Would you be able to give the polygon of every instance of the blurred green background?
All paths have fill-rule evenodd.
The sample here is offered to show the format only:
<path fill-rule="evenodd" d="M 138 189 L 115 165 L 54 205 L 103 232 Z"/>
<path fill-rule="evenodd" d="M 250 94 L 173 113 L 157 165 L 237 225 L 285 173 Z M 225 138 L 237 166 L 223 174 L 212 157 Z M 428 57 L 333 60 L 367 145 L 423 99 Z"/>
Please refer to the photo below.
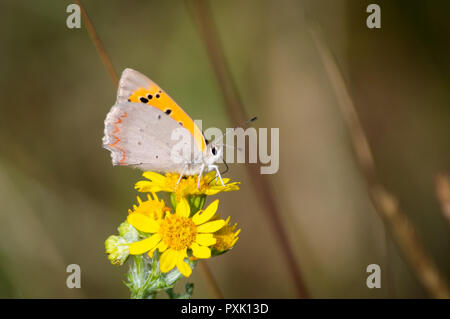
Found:
<path fill-rule="evenodd" d="M 449 229 L 435 196 L 434 181 L 437 173 L 450 170 L 450 30 L 448 1 L 355 1 L 349 0 L 283 1 L 252 0 L 247 1 L 212 1 L 212 9 L 228 61 L 248 114 L 259 116 L 255 127 L 280 127 L 280 170 L 276 175 L 265 176 L 270 182 L 306 283 L 313 297 L 336 298 L 426 297 L 425 293 L 391 239 L 386 242 L 383 226 L 368 198 L 365 181 L 355 160 L 346 127 L 339 112 L 336 98 L 308 29 L 305 13 L 317 22 L 343 73 L 372 146 L 381 182 L 396 195 L 440 270 L 450 278 Z M 112 267 L 104 252 L 104 241 L 126 217 L 127 210 L 136 200 L 135 182 L 141 178 L 138 170 L 112 167 L 109 152 L 101 148 L 104 118 L 115 101 L 115 89 L 82 23 L 82 29 L 68 29 L 66 7 L 71 1 L 1 0 L 0 7 L 1 63 L 0 172 L 0 298 L 128 298 L 128 290 L 122 283 L 128 266 Z M 157 82 L 195 119 L 203 119 L 203 127 L 230 127 L 220 91 L 203 44 L 183 1 L 130 1 L 84 0 L 84 4 L 118 73 L 126 67 L 137 69 Z M 222 215 L 230 215 L 242 228 L 240 239 L 232 252 L 207 261 L 226 298 L 294 298 L 295 292 L 271 226 L 253 189 L 243 164 L 233 164 L 227 176 L 242 183 L 241 191 L 219 195 Z M 382 29 L 372 31 L 366 27 L 366 6 L 374 2 L 381 6 Z M 366 286 L 366 266 L 373 262 L 382 266 L 382 288 L 370 290 Z M 66 288 L 66 265 L 80 264 L 82 272 L 82 289 Z M 198 269 L 189 280 L 195 283 L 194 298 L 208 298 L 212 296 Z"/>

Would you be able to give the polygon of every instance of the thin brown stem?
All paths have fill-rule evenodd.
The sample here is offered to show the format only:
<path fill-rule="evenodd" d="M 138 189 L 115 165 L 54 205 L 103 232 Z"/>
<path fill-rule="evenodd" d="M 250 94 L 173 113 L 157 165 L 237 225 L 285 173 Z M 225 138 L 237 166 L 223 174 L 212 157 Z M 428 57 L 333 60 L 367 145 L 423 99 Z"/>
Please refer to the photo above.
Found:
<path fill-rule="evenodd" d="M 442 173 L 441 173 L 436 176 L 436 194 L 441 206 L 442 213 L 448 224 L 450 227 L 450 176 L 446 174 Z"/>
<path fill-rule="evenodd" d="M 118 77 L 110 58 L 105 49 L 91 21 L 88 16 L 86 11 L 80 0 L 74 0 L 80 7 L 81 12 L 83 17 L 85 21 L 86 27 L 91 39 L 94 44 L 105 67 L 110 75 L 110 76 L 116 87 L 118 84 Z M 202 269 L 202 273 L 205 279 L 209 284 L 212 289 L 213 293 L 216 298 L 223 298 L 222 294 L 212 274 L 207 266 L 204 262 L 199 262 L 200 268 Z"/>
<path fill-rule="evenodd" d="M 352 99 L 349 93 L 341 72 L 336 62 L 316 26 L 311 22 L 309 30 L 317 48 L 326 72 L 337 98 L 341 113 L 348 128 L 358 163 L 362 172 L 366 178 L 369 194 L 375 209 L 403 253 L 406 260 L 410 265 L 419 281 L 431 296 L 435 298 L 450 298 L 450 293 L 446 281 L 426 251 L 412 224 L 407 216 L 401 209 L 397 199 L 378 182 L 376 174 L 376 168 L 369 142 L 358 116 Z"/>
<path fill-rule="evenodd" d="M 224 298 L 222 293 L 217 283 L 208 266 L 204 260 L 200 260 L 198 264 L 202 273 L 204 278 L 205 278 L 208 285 L 212 293 L 215 297 L 217 299 L 222 299 Z"/>
<path fill-rule="evenodd" d="M 207 1 L 203 0 L 187 0 L 187 4 L 200 35 L 203 40 L 207 50 L 209 58 L 219 84 L 225 103 L 228 113 L 232 121 L 237 124 L 245 122 L 248 118 L 245 114 L 245 110 L 227 64 L 219 38 L 218 32 L 212 18 L 212 13 Z M 247 165 L 248 172 L 253 183 L 255 191 L 263 204 L 264 210 L 273 227 L 275 235 L 286 262 L 287 267 L 296 289 L 298 297 L 303 298 L 308 298 L 309 294 L 300 272 L 300 268 L 297 262 L 286 232 L 280 217 L 281 216 L 270 185 L 267 180 L 260 174 L 258 165 Z"/>
<path fill-rule="evenodd" d="M 108 55 L 95 29 L 93 24 L 80 0 L 74 0 L 79 5 L 84 22 L 89 35 L 96 48 L 99 55 L 113 82 L 116 87 L 118 84 L 118 76 Z"/>

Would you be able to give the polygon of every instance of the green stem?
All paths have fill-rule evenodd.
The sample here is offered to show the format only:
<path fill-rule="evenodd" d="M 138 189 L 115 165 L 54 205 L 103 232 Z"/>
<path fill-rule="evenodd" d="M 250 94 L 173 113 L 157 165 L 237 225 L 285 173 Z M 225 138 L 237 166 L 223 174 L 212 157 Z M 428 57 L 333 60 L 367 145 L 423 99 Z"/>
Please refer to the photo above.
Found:
<path fill-rule="evenodd" d="M 153 298 L 156 296 L 156 292 L 153 287 L 155 275 L 153 267 L 145 261 L 145 255 L 139 255 L 137 256 L 133 256 L 133 261 L 130 267 L 128 277 L 129 281 L 127 286 L 129 287 L 131 294 L 131 299 L 138 299 Z"/>

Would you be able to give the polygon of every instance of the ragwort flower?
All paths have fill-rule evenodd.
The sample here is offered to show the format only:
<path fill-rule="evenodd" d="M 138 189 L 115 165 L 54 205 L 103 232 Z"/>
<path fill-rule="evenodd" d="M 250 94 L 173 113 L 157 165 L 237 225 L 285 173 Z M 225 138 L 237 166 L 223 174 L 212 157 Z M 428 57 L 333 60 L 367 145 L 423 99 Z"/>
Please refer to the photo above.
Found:
<path fill-rule="evenodd" d="M 234 191 L 239 190 L 238 182 L 230 182 L 230 178 L 223 178 L 224 186 L 216 176 L 216 172 L 212 171 L 203 175 L 200 179 L 200 185 L 198 188 L 198 175 L 186 176 L 179 180 L 180 175 L 177 173 L 166 173 L 163 175 L 153 172 L 146 172 L 142 175 L 149 180 L 146 180 L 137 182 L 135 188 L 140 192 L 159 192 L 161 191 L 170 193 L 175 192 L 177 197 L 177 201 L 180 201 L 184 197 L 192 195 L 214 195 L 220 192 Z"/>
<path fill-rule="evenodd" d="M 211 247 L 219 254 L 225 252 L 233 248 L 239 238 L 238 236 L 241 230 L 239 228 L 236 232 L 237 224 L 236 222 L 232 227 L 229 223 L 230 221 L 230 217 L 228 217 L 225 222 L 225 226 L 213 234 L 214 238 L 216 239 L 216 243 Z"/>
<path fill-rule="evenodd" d="M 139 213 L 145 215 L 154 219 L 159 219 L 163 218 L 166 211 L 170 211 L 170 208 L 165 206 L 164 200 L 160 200 L 155 192 L 152 192 L 153 198 L 148 193 L 147 196 L 148 200 L 142 201 L 140 197 L 137 197 L 138 205 L 133 205 L 133 210 L 128 210 L 129 214 Z"/>
<path fill-rule="evenodd" d="M 190 276 L 192 271 L 189 265 L 184 261 L 188 256 L 188 250 L 192 252 L 192 256 L 205 259 L 211 257 L 211 251 L 210 246 L 216 244 L 216 239 L 213 234 L 225 225 L 225 220 L 217 219 L 210 221 L 214 216 L 218 207 L 218 200 L 214 201 L 204 210 L 199 211 L 190 218 L 190 207 L 186 199 L 183 197 L 176 207 L 176 212 L 172 213 L 166 212 L 162 219 L 155 219 L 140 213 L 133 212 L 127 217 L 128 222 L 141 232 L 152 234 L 147 238 L 137 242 L 130 244 L 129 249 L 131 255 L 139 255 L 147 252 L 151 258 L 156 248 L 162 253 L 159 262 L 161 272 L 166 273 L 173 269 L 176 266 L 181 273 L 186 277 Z"/>

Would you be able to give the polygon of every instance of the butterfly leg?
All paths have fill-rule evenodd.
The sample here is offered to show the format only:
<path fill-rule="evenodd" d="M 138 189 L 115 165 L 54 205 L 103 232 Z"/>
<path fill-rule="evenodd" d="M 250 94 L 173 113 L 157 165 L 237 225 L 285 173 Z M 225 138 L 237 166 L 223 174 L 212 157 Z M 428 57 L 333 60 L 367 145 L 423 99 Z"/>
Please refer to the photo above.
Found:
<path fill-rule="evenodd" d="M 175 186 L 174 192 L 176 192 L 177 187 L 181 180 L 184 175 L 184 173 L 188 165 L 189 164 L 185 164 L 185 165 L 182 170 L 180 174 L 179 178 Z"/>
<path fill-rule="evenodd" d="M 198 179 L 197 188 L 200 189 L 200 183 L 203 172 L 205 168 L 205 164 L 202 164 L 200 171 L 200 173 L 198 175 Z"/>
<path fill-rule="evenodd" d="M 225 185 L 222 179 L 219 169 L 217 165 L 210 165 L 209 168 L 214 169 L 216 172 L 216 179 L 218 175 L 220 181 L 222 185 L 222 186 L 226 186 Z"/>

